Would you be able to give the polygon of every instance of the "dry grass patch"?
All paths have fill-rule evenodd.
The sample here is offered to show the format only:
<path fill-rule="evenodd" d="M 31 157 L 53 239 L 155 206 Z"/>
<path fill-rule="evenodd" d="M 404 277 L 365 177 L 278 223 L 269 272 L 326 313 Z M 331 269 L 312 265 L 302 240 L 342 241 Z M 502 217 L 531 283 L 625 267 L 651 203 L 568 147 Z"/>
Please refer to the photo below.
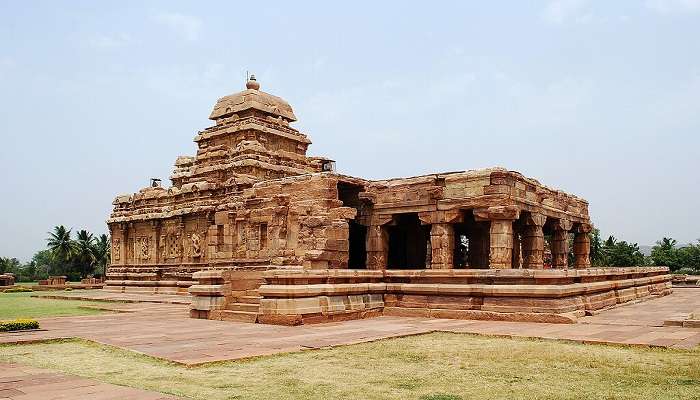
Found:
<path fill-rule="evenodd" d="M 0 347 L 0 361 L 22 363 L 98 379 L 106 382 L 158 391 L 198 399 L 402 399 L 439 400 L 477 399 L 690 399 L 700 397 L 700 351 L 684 351 L 577 344 L 551 341 L 493 338 L 460 334 L 436 333 L 321 350 L 309 351 L 189 368 L 114 348 L 78 341 Z"/>

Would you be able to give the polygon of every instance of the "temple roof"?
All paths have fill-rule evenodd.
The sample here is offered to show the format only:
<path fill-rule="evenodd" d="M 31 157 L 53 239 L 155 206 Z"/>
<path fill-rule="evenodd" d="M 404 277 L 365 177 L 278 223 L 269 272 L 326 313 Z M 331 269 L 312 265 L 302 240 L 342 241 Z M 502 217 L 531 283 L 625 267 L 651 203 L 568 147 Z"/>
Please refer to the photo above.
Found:
<path fill-rule="evenodd" d="M 256 109 L 275 116 L 280 116 L 289 121 L 296 121 L 296 117 L 291 107 L 286 101 L 281 98 L 259 90 L 260 85 L 252 75 L 246 85 L 247 89 L 243 91 L 220 98 L 217 102 L 208 119 L 214 120 L 225 117 L 250 109 Z"/>

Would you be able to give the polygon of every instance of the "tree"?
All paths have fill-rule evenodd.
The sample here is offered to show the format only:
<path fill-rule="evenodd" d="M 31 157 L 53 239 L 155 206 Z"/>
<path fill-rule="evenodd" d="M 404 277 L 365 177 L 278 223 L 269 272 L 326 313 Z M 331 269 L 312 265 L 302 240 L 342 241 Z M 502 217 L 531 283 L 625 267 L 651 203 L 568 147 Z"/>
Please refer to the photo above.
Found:
<path fill-rule="evenodd" d="M 53 257 L 58 261 L 69 263 L 76 252 L 76 245 L 71 238 L 71 230 L 64 227 L 63 225 L 55 226 L 53 232 L 49 232 L 49 237 L 47 240 L 49 249 L 52 253 Z"/>
<path fill-rule="evenodd" d="M 35 268 L 35 272 L 32 280 L 45 279 L 52 273 L 60 273 L 60 267 L 62 263 L 56 260 L 51 251 L 47 249 L 46 250 L 42 250 L 35 253 L 31 260 L 30 264 L 33 264 Z"/>
<path fill-rule="evenodd" d="M 651 255 L 654 265 L 659 266 L 668 266 L 673 271 L 682 268 L 679 257 L 679 249 L 676 249 L 677 241 L 671 238 L 664 237 L 653 246 L 651 251 Z"/>
<path fill-rule="evenodd" d="M 21 264 L 18 259 L 14 258 L 4 257 L 0 257 L 0 274 L 9 273 L 17 274 L 21 268 Z"/>
<path fill-rule="evenodd" d="M 76 268 L 80 276 L 85 276 L 91 274 L 94 270 L 96 259 L 94 246 L 95 242 L 94 236 L 84 229 L 78 231 L 76 240 L 74 244 L 73 263 L 72 263 Z"/>
<path fill-rule="evenodd" d="M 105 234 L 102 234 L 94 240 L 93 251 L 96 260 L 95 265 L 95 273 L 103 275 L 106 273 L 106 268 L 111 258 L 111 240 L 109 236 Z"/>
<path fill-rule="evenodd" d="M 592 266 L 605 266 L 605 260 L 603 248 L 603 243 L 600 234 L 600 230 L 594 227 L 590 235 L 590 258 Z"/>
<path fill-rule="evenodd" d="M 644 255 L 639 250 L 637 243 L 628 243 L 625 241 L 617 241 L 612 235 L 606 242 L 604 248 L 606 266 L 617 267 L 627 267 L 644 265 Z"/>

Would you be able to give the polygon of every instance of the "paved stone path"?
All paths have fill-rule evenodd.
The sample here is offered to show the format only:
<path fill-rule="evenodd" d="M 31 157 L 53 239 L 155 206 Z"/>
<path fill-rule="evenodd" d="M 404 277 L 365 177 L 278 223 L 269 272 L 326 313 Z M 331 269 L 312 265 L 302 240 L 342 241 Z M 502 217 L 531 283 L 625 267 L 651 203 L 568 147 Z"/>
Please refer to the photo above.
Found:
<path fill-rule="evenodd" d="M 0 334 L 0 343 L 24 342 L 55 338 L 78 337 L 189 365 L 332 346 L 351 344 L 407 335 L 441 331 L 516 337 L 526 337 L 570 340 L 588 343 L 608 343 L 657 346 L 689 349 L 700 343 L 700 329 L 663 325 L 663 320 L 668 316 L 700 309 L 700 289 L 679 287 L 672 295 L 605 311 L 595 316 L 583 318 L 579 324 L 554 324 L 488 321 L 471 321 L 421 318 L 387 317 L 295 327 L 193 319 L 187 317 L 188 306 L 179 304 L 141 303 L 104 303 L 113 308 L 131 312 L 72 317 L 47 318 L 40 321 L 43 330 L 29 332 Z"/>
<path fill-rule="evenodd" d="M 88 399 L 93 400 L 126 400 L 175 400 L 180 398 L 155 392 L 103 383 L 94 380 L 21 365 L 0 363 L 0 399 L 23 400 L 51 400 L 55 399 L 70 400 Z"/>

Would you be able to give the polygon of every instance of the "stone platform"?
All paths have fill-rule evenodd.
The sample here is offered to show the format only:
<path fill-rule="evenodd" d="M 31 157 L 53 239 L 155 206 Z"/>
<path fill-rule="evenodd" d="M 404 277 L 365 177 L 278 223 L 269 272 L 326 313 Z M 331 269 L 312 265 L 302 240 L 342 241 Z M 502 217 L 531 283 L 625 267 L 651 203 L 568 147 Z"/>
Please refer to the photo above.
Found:
<path fill-rule="evenodd" d="M 388 338 L 439 331 L 513 337 L 522 337 L 566 340 L 589 343 L 655 346 L 683 349 L 693 348 L 700 343 L 700 329 L 678 326 L 664 326 L 663 321 L 673 316 L 689 315 L 700 307 L 699 289 L 679 288 L 671 295 L 603 311 L 596 315 L 581 318 L 577 324 L 559 324 L 493 321 L 457 320 L 430 318 L 381 316 L 377 318 L 297 326 L 283 326 L 186 318 L 188 306 L 179 304 L 141 303 L 137 304 L 115 303 L 110 305 L 124 312 L 85 316 L 40 319 L 42 330 L 0 334 L 0 343 L 21 343 L 60 338 L 81 338 L 138 352 L 175 362 L 190 365 L 326 347 L 359 343 Z"/>
<path fill-rule="evenodd" d="M 191 317 L 291 325 L 348 320 L 380 316 L 429 317 L 433 318 L 562 323 L 575 323 L 578 318 L 628 302 L 644 300 L 653 296 L 665 296 L 672 292 L 671 278 L 666 267 L 636 267 L 632 268 L 600 268 L 559 270 L 511 269 L 379 270 L 306 270 L 281 268 L 265 271 L 231 271 L 209 270 L 195 273 L 193 277 L 199 281 L 188 289 L 193 296 Z"/>

